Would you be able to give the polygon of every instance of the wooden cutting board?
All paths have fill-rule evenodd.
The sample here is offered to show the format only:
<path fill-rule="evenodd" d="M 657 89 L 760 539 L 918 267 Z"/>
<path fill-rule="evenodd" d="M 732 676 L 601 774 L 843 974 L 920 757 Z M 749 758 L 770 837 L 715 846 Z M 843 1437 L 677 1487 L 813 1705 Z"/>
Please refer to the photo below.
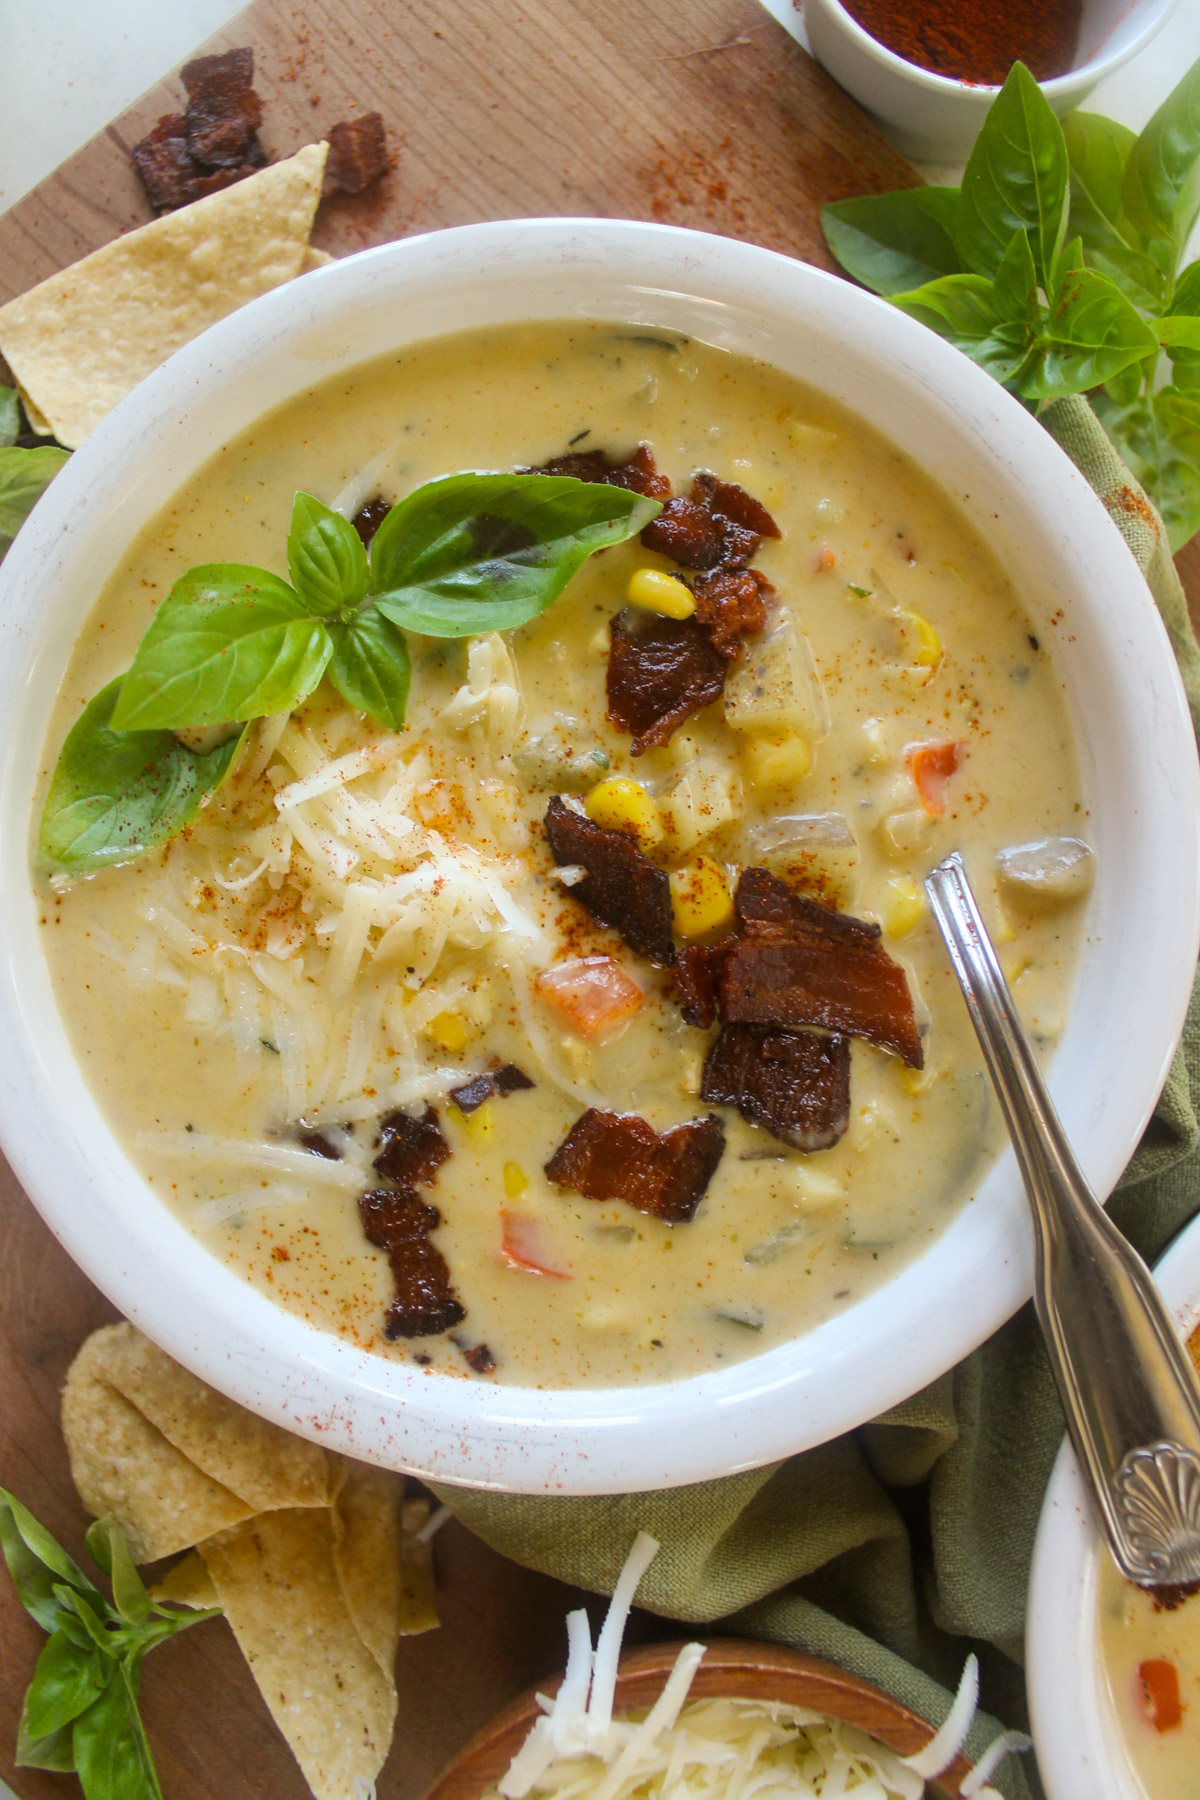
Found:
<path fill-rule="evenodd" d="M 396 166 L 375 192 L 323 206 L 314 241 L 336 255 L 425 229 L 511 216 L 584 214 L 661 220 L 748 239 L 830 266 L 819 235 L 818 206 L 833 197 L 914 184 L 913 172 L 755 0 L 310 0 L 302 6 L 259 0 L 207 47 L 254 46 L 266 148 L 282 157 L 344 118 L 377 108 L 385 117 Z M 578 1595 L 506 1562 L 452 1522 L 437 1540 L 442 1630 L 402 1643 L 396 1672 L 401 1702 L 394 1749 L 379 1785 L 381 1800 L 416 1800 L 449 1757 L 512 1696 L 563 1663 L 565 1612 Z M 0 1164 L 0 1478 L 80 1557 L 86 1521 L 71 1485 L 58 1424 L 58 1394 L 67 1366 L 87 1332 L 116 1315 L 47 1231 L 8 1170 Z M 268 1716 L 226 1627 L 203 1626 L 154 1653 L 145 1666 L 143 1710 L 168 1800 L 303 1800 L 307 1788 Z M 157 87 L 0 221 L 0 302 L 150 217 L 128 150 L 163 112 L 179 110 L 183 90 L 174 78 Z M 24 1800 L 61 1800 L 75 1790 L 61 1776 L 11 1768 L 18 1707 L 44 1635 L 20 1609 L 0 1572 L 0 1770 Z M 668 1628 L 642 1616 L 632 1640 Z"/>

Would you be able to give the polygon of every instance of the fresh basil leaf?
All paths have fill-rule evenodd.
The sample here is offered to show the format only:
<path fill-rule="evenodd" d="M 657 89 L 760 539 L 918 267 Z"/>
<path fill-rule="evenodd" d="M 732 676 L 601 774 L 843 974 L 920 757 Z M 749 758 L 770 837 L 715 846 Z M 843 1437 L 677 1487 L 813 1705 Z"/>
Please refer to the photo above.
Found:
<path fill-rule="evenodd" d="M 1200 350 L 1200 317 L 1170 314 L 1151 322 L 1160 343 L 1172 350 L 1177 347 L 1190 350 Z"/>
<path fill-rule="evenodd" d="M 1167 314 L 1200 315 L 1200 260 L 1196 260 L 1186 267 L 1179 276 Z"/>
<path fill-rule="evenodd" d="M 994 276 L 1016 230 L 1028 230 L 1039 280 L 1047 291 L 1065 232 L 1068 190 L 1068 157 L 1061 126 L 1027 67 L 1017 62 L 989 110 L 963 176 L 957 231 L 958 246 L 969 269 L 984 276 Z"/>
<path fill-rule="evenodd" d="M 0 1548 L 23 1605 L 39 1625 L 52 1633 L 59 1624 L 63 1605 L 54 1592 L 59 1583 L 63 1582 L 103 1604 L 101 1596 L 86 1575 L 20 1502 L 8 1491 L 0 1488 Z"/>
<path fill-rule="evenodd" d="M 1128 216 L 1145 237 L 1167 240 L 1176 256 L 1189 235 L 1200 205 L 1200 60 L 1191 67 L 1151 119 L 1129 152 L 1123 179 L 1123 203 Z"/>
<path fill-rule="evenodd" d="M 15 388 L 0 385 L 0 448 L 6 448 L 15 445 L 20 433 L 20 410 L 18 394 Z"/>
<path fill-rule="evenodd" d="M 119 732 L 112 729 L 111 720 L 124 678 L 119 677 L 91 701 L 66 739 L 47 794 L 39 835 L 40 852 L 67 870 L 88 871 L 128 861 L 170 840 L 195 814 L 204 798 L 219 786 L 232 762 L 240 741 L 235 739 L 202 756 L 187 749 L 168 731 Z"/>
<path fill-rule="evenodd" d="M 117 1667 L 106 1688 L 88 1710 L 75 1721 L 73 1732 L 75 1766 L 87 1800 L 162 1800 L 161 1789 L 137 1708 L 134 1680 L 127 1668 Z"/>
<path fill-rule="evenodd" d="M 14 1758 L 16 1766 L 31 1767 L 66 1773 L 74 1771 L 73 1736 L 72 1726 L 68 1724 L 51 1734 L 38 1738 L 29 1731 L 27 1720 L 28 1693 L 19 1718 Z"/>
<path fill-rule="evenodd" d="M 355 708 L 364 712 L 383 726 L 396 730 L 403 726 L 411 677 L 411 664 L 405 633 L 372 602 L 345 621 L 334 621 L 329 625 L 334 646 L 327 673 L 336 690 Z"/>
<path fill-rule="evenodd" d="M 37 501 L 68 458 L 69 452 L 60 448 L 47 446 L 28 449 L 13 447 L 0 448 L 0 557 L 5 551 Z"/>
<path fill-rule="evenodd" d="M 1131 405 L 1141 393 L 1144 375 L 1143 366 L 1135 363 L 1130 365 L 1104 384 L 1104 392 L 1108 398 L 1120 406 Z"/>
<path fill-rule="evenodd" d="M 1154 353 L 1157 343 L 1153 329 L 1114 284 L 1096 270 L 1085 269 L 1068 272 L 1044 328 L 1036 359 L 1022 379 L 1022 392 L 1029 398 L 1045 399 L 1077 393 L 1101 386 L 1124 369 Z"/>
<path fill-rule="evenodd" d="M 1109 276 L 1134 303 L 1151 310 L 1161 306 L 1166 291 L 1162 271 L 1142 247 L 1141 238 L 1123 209 L 1123 179 L 1127 160 L 1136 138 L 1125 126 L 1100 115 L 1074 111 L 1062 121 L 1070 168 L 1070 201 L 1068 234 L 1081 237 L 1089 264 Z"/>
<path fill-rule="evenodd" d="M 346 519 L 310 495 L 300 492 L 296 493 L 287 547 L 288 565 L 294 587 L 314 613 L 326 614 L 357 605 L 366 593 L 368 577 L 366 550 L 358 533 Z"/>
<path fill-rule="evenodd" d="M 101 1596 L 97 1595 L 95 1606 L 90 1599 L 64 1584 L 56 1584 L 55 1593 L 66 1611 L 73 1612 L 82 1624 L 93 1644 L 108 1657 L 115 1657 L 125 1649 L 128 1635 L 118 1627 L 116 1615 Z M 108 1628 L 111 1620 L 113 1628 Z"/>
<path fill-rule="evenodd" d="M 217 724 L 292 710 L 317 686 L 332 648 L 327 630 L 293 588 L 270 572 L 247 565 L 217 564 L 191 569 L 175 583 L 140 642 L 113 715 L 114 729 L 124 731 Z"/>
<path fill-rule="evenodd" d="M 379 611 L 402 628 L 440 637 L 468 636 L 516 627 L 547 609 L 582 563 L 596 550 L 623 542 L 637 533 L 661 510 L 661 503 L 606 484 L 533 474 L 463 474 L 430 482 L 393 507 L 377 531 L 370 549 L 371 584 Z"/>
<path fill-rule="evenodd" d="M 90 1525 L 85 1539 L 90 1557 L 111 1580 L 115 1607 L 123 1619 L 134 1625 L 145 1625 L 150 1615 L 150 1599 L 134 1564 L 125 1540 L 110 1514 Z"/>
<path fill-rule="evenodd" d="M 888 296 L 913 289 L 946 274 L 962 272 L 964 266 L 953 237 L 960 202 L 958 188 L 932 186 L 853 198 L 823 206 L 820 217 L 825 238 L 836 259 L 852 277 L 876 293 Z"/>
<path fill-rule="evenodd" d="M 945 276 L 907 294 L 893 296 L 891 303 L 945 338 L 1002 383 L 1013 379 L 1023 367 L 1032 340 L 1028 325 L 1022 320 L 1004 319 L 997 310 L 993 283 L 976 274 Z"/>
<path fill-rule="evenodd" d="M 1104 396 L 1097 396 L 1093 406 L 1115 447 L 1152 499 L 1166 526 L 1171 549 L 1178 552 L 1200 528 L 1200 392 L 1189 392 L 1173 385 L 1142 397 L 1127 407 L 1118 407 Z"/>
<path fill-rule="evenodd" d="M 55 1734 L 87 1708 L 106 1685 L 113 1664 L 94 1647 L 82 1650 L 73 1644 L 62 1631 L 55 1631 L 43 1646 L 26 1696 L 23 1718 L 31 1738 L 36 1740 Z"/>
<path fill-rule="evenodd" d="M 1035 322 L 1040 312 L 1037 277 L 1028 234 L 1025 230 L 1014 234 L 997 270 L 993 285 L 993 305 L 997 316 L 1006 321 Z"/>

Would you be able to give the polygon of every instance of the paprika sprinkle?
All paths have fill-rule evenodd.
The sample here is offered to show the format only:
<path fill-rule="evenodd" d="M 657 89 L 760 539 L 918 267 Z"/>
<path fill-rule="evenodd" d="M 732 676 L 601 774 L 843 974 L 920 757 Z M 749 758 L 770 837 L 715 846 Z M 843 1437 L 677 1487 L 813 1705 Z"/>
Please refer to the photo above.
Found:
<path fill-rule="evenodd" d="M 1071 68 L 1079 35 L 1083 0 L 1006 0 L 1002 7 L 989 0 L 841 0 L 846 10 L 871 37 L 900 57 L 934 73 L 973 84 L 1002 85 L 1014 61 L 1023 61 L 1039 82 L 1063 74 Z"/>

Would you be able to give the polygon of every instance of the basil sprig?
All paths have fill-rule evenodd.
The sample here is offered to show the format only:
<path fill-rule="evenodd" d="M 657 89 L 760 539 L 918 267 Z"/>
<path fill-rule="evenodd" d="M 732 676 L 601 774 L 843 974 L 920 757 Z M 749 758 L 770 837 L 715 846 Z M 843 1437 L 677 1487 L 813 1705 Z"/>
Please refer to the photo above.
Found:
<path fill-rule="evenodd" d="M 20 408 L 16 389 L 0 385 L 0 561 L 36 502 L 68 458 L 69 452 L 57 446 L 19 447 L 17 441 L 21 433 Z"/>
<path fill-rule="evenodd" d="M 21 1710 L 15 1761 L 17 1765 L 77 1773 L 88 1800 L 162 1800 L 161 1790 L 137 1705 L 141 1658 L 155 1645 L 201 1621 L 218 1616 L 219 1609 L 175 1610 L 150 1599 L 123 1538 L 111 1518 L 96 1522 L 87 1533 L 88 1554 L 112 1583 L 111 1603 L 19 1501 L 0 1488 L 0 1547 L 23 1605 L 49 1636 L 41 1652 Z"/>
<path fill-rule="evenodd" d="M 210 564 L 190 570 L 174 584 L 141 640 L 129 671 L 93 699 L 65 741 L 48 793 L 38 845 L 44 855 L 64 869 L 82 872 L 129 860 L 175 836 L 225 778 L 237 751 L 236 740 L 201 753 L 173 735 L 188 728 L 232 725 L 295 709 L 325 676 L 348 703 L 391 730 L 403 726 L 411 678 L 407 631 L 449 639 L 514 628 L 544 612 L 591 553 L 631 538 L 656 516 L 661 503 L 616 487 L 545 475 L 465 473 L 429 482 L 389 510 L 367 551 L 352 524 L 311 495 L 296 494 L 286 548 L 290 583 L 271 571 L 241 564 Z"/>
<path fill-rule="evenodd" d="M 853 199 L 824 207 L 821 219 L 830 248 L 851 275 L 954 344 L 1009 389 L 1034 406 L 1064 395 L 1087 393 L 1116 448 L 1150 493 L 1164 519 L 1173 550 L 1200 529 L 1200 261 L 1179 269 L 1184 247 L 1200 210 L 1200 62 L 1186 74 L 1140 136 L 1099 115 L 1075 112 L 1060 124 L 1031 74 L 1018 62 L 993 103 L 958 188 L 935 187 Z"/>

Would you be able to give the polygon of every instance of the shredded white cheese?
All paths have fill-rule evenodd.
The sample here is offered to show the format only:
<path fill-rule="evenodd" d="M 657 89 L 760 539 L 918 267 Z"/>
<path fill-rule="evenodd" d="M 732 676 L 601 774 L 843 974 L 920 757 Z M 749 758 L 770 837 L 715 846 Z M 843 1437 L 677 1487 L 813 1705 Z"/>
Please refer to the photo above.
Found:
<path fill-rule="evenodd" d="M 524 1800 L 533 1793 L 557 1800 L 727 1800 L 921 1800 L 927 1780 L 938 1775 L 958 1756 L 975 1712 L 978 1684 L 977 1659 L 970 1657 L 948 1719 L 921 1753 L 905 1759 L 858 1729 L 803 1708 L 734 1697 L 687 1701 L 687 1693 L 705 1652 L 696 1642 L 683 1647 L 658 1699 L 644 1716 L 612 1717 L 621 1638 L 636 1589 L 659 1546 L 646 1533 L 639 1533 L 619 1578 L 594 1652 L 586 1611 L 568 1614 L 568 1659 L 564 1678 L 553 1700 L 537 1696 L 543 1710 L 489 1800 Z M 963 1795 L 1000 1800 L 985 1782 L 1007 1753 L 1030 1747 L 1022 1733 L 1004 1733 L 962 1782 Z"/>

